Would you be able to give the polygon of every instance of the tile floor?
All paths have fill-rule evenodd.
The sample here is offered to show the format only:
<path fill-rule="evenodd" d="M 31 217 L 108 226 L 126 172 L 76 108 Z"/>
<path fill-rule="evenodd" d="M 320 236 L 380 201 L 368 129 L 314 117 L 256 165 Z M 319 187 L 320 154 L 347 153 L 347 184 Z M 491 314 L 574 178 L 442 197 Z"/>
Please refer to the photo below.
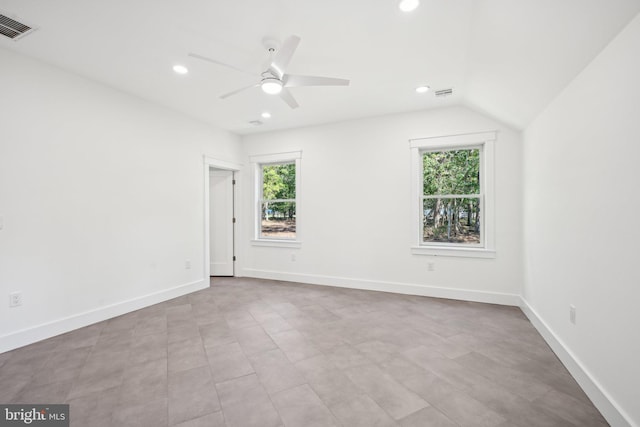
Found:
<path fill-rule="evenodd" d="M 289 427 L 339 426 L 354 427 L 498 426 L 503 427 L 569 426 L 607 426 L 606 422 L 518 308 L 254 279 L 216 278 L 209 289 L 153 306 L 0 355 L 0 403 L 70 403 L 72 426 Z"/>

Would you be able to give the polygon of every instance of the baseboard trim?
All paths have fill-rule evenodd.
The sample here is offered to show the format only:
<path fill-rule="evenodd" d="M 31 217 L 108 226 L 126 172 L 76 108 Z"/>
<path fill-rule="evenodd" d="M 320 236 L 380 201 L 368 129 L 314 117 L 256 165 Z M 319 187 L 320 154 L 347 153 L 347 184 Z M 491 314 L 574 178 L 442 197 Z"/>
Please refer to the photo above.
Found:
<path fill-rule="evenodd" d="M 0 337 L 0 353 L 12 350 L 86 326 L 159 303 L 209 287 L 209 280 L 203 279 L 153 293 L 87 311 L 49 322 L 20 330 L 11 333 Z"/>
<path fill-rule="evenodd" d="M 589 372 L 580 361 L 573 353 L 538 314 L 522 296 L 520 306 L 524 313 L 545 340 L 591 400 L 596 407 L 602 414 L 611 426 L 620 427 L 638 427 L 625 412 L 612 398 L 609 394 Z"/>
<path fill-rule="evenodd" d="M 495 304 L 513 306 L 520 306 L 520 295 L 463 289 L 456 289 L 409 283 L 382 281 L 321 275 L 308 274 L 274 271 L 249 268 L 243 268 L 242 277 L 248 277 L 264 279 L 286 281 L 328 286 L 397 293 L 402 294 L 424 296 Z"/>

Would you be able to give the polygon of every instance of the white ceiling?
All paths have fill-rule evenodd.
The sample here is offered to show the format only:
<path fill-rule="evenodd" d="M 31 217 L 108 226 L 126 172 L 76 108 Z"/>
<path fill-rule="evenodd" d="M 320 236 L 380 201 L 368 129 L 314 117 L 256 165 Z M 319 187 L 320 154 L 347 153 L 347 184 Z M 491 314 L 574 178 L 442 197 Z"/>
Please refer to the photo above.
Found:
<path fill-rule="evenodd" d="M 108 85 L 158 103 L 214 125 L 241 134 L 294 127 L 464 103 L 522 130 L 602 49 L 640 10 L 640 0 L 424 0 L 416 11 L 409 14 L 398 11 L 397 0 L 108 0 L 0 0 L 0 12 L 38 27 L 37 31 L 16 42 L 0 36 L 0 46 L 31 56 Z M 191 51 L 260 73 L 268 56 L 260 41 L 266 36 L 282 40 L 293 33 L 302 39 L 287 72 L 351 79 L 350 87 L 307 87 L 290 89 L 301 106 L 293 111 L 282 101 L 255 88 L 225 100 L 218 99 L 221 94 L 255 82 L 251 76 L 186 56 Z M 413 89 L 423 83 L 434 89 L 454 88 L 454 95 L 441 100 L 431 92 L 418 96 Z M 248 124 L 266 110 L 274 116 L 258 128 Z M 172 65 L 184 64 L 191 70 L 185 77 L 174 74 Z M 603 82 L 602 90 L 614 82 Z"/>

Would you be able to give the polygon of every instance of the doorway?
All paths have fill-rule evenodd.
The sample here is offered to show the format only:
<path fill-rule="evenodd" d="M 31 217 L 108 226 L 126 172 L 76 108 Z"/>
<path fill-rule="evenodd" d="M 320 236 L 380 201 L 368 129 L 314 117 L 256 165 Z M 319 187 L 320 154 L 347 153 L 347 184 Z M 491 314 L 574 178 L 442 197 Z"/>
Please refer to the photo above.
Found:
<path fill-rule="evenodd" d="M 209 168 L 209 253 L 209 276 L 234 276 L 235 272 L 234 266 L 235 258 L 234 244 L 235 226 L 235 172 L 231 170 Z"/>

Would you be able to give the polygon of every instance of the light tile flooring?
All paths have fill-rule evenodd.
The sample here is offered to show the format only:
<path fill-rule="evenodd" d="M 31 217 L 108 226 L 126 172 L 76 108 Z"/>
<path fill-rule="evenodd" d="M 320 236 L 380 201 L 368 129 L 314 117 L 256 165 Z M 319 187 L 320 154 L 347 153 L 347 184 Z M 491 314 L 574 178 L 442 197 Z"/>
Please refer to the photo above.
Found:
<path fill-rule="evenodd" d="M 335 426 L 360 427 L 498 426 L 503 427 L 568 426 L 606 426 L 606 422 L 518 308 L 254 279 L 214 279 L 210 288 L 0 355 L 0 403 L 70 403 L 72 426 L 291 427 Z"/>

